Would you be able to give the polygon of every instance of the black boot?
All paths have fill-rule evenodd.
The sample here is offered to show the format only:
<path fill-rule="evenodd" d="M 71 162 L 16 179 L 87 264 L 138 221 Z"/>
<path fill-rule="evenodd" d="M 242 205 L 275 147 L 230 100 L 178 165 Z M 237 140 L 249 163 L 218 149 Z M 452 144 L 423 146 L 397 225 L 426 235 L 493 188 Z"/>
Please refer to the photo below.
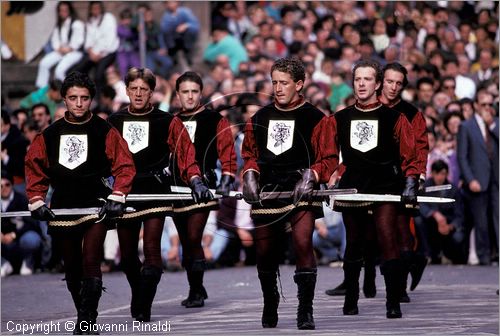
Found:
<path fill-rule="evenodd" d="M 137 274 L 131 275 L 127 275 L 127 279 L 129 283 L 131 290 L 131 299 L 130 310 L 132 318 L 137 318 L 141 313 L 142 306 L 141 299 L 141 275 L 139 271 Z"/>
<path fill-rule="evenodd" d="M 313 304 L 314 294 L 317 277 L 317 269 L 306 269 L 296 270 L 294 277 L 294 280 L 298 287 L 298 292 L 297 296 L 299 301 L 297 312 L 297 328 L 300 330 L 315 330 L 315 325 L 313 317 Z"/>
<path fill-rule="evenodd" d="M 81 297 L 81 301 L 80 308 L 78 314 L 78 325 L 82 331 L 82 334 L 97 335 L 100 333 L 96 329 L 96 319 L 98 315 L 97 308 L 98 310 L 98 305 L 102 292 L 102 280 L 98 278 L 85 278 L 82 282 Z"/>
<path fill-rule="evenodd" d="M 426 266 L 427 266 L 427 260 L 425 256 L 419 254 L 413 253 L 412 263 L 411 264 L 410 269 L 410 273 L 412 277 L 410 288 L 411 291 L 415 290 L 421 279 Z"/>
<path fill-rule="evenodd" d="M 357 261 L 345 261 L 343 266 L 344 272 L 344 276 L 346 287 L 346 294 L 343 309 L 343 315 L 357 315 L 359 312 L 357 303 L 359 298 L 359 279 L 362 263 L 361 259 Z"/>
<path fill-rule="evenodd" d="M 374 298 L 376 295 L 376 286 L 375 282 L 376 274 L 376 266 L 374 258 L 369 258 L 365 257 L 364 264 L 364 272 L 363 291 L 365 298 Z"/>
<path fill-rule="evenodd" d="M 344 296 L 346 293 L 346 287 L 345 280 L 343 280 L 343 282 L 336 287 L 335 288 L 326 290 L 325 293 L 326 294 L 330 296 Z"/>
<path fill-rule="evenodd" d="M 402 251 L 401 254 L 401 277 L 400 290 L 401 288 L 400 301 L 402 303 L 407 303 L 411 302 L 411 300 L 406 290 L 407 286 L 408 275 L 410 271 L 411 265 L 413 259 L 412 255 L 415 254 L 411 251 Z"/>
<path fill-rule="evenodd" d="M 144 266 L 141 272 L 141 292 L 142 296 L 140 302 L 142 307 L 140 313 L 136 317 L 137 321 L 145 322 L 149 322 L 151 319 L 151 308 L 156 292 L 158 284 L 161 278 L 162 270 L 159 268 L 152 266 Z"/>
<path fill-rule="evenodd" d="M 383 273 L 385 281 L 386 287 L 386 306 L 387 310 L 386 315 L 387 318 L 401 318 L 402 315 L 400 307 L 401 283 L 401 261 L 398 259 L 393 259 L 383 263 Z"/>
<path fill-rule="evenodd" d="M 275 328 L 277 324 L 278 320 L 278 314 L 277 310 L 279 305 L 280 297 L 277 286 L 277 271 L 264 271 L 258 270 L 258 275 L 260 282 L 263 295 L 264 306 L 263 308 L 262 319 L 261 319 L 263 328 Z"/>
<path fill-rule="evenodd" d="M 81 281 L 66 280 L 66 284 L 69 291 L 72 297 L 77 313 L 78 315 L 81 305 L 81 289 L 82 285 Z M 82 333 L 82 329 L 81 331 L 80 326 L 79 321 L 78 321 L 73 332 L 74 335 L 81 335 Z"/>
<path fill-rule="evenodd" d="M 188 281 L 190 288 L 189 293 L 187 298 L 180 303 L 187 308 L 204 307 L 204 300 L 208 298 L 207 292 L 203 285 L 204 272 L 206 268 L 206 263 L 205 259 L 200 259 L 198 260 L 194 260 L 191 264 L 187 264 L 186 266 Z"/>

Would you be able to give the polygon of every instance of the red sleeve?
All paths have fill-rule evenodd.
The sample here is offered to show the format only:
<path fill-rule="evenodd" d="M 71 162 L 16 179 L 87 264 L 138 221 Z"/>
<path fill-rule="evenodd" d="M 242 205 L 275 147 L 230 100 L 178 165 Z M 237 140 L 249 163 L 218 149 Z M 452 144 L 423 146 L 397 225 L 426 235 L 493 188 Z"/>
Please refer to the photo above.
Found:
<path fill-rule="evenodd" d="M 136 173 L 136 171 L 132 155 L 129 150 L 127 143 L 120 134 L 118 130 L 112 127 L 108 133 L 106 139 L 106 147 L 105 151 L 108 159 L 111 163 L 111 173 L 115 180 L 113 187 L 113 193 L 117 192 L 126 195 L 129 193 L 132 187 L 132 183 Z"/>
<path fill-rule="evenodd" d="M 419 111 L 413 119 L 411 124 L 415 135 L 415 144 L 416 152 L 417 166 L 419 174 L 423 174 L 425 179 L 427 161 L 429 150 L 428 137 L 426 124 L 425 119 L 423 113 Z"/>
<path fill-rule="evenodd" d="M 401 167 L 403 171 L 404 176 L 419 176 L 419 171 L 417 165 L 416 153 L 415 148 L 415 136 L 413 136 L 413 130 L 411 125 L 406 117 L 401 113 L 399 118 L 394 128 L 394 135 L 395 139 L 399 142 L 401 162 Z"/>
<path fill-rule="evenodd" d="M 244 139 L 242 145 L 241 156 L 244 161 L 244 165 L 242 171 L 242 176 L 248 170 L 253 170 L 259 172 L 259 168 L 257 162 L 258 155 L 258 150 L 254 136 L 252 120 L 250 118 L 245 125 L 244 135 Z"/>
<path fill-rule="evenodd" d="M 50 180 L 47 174 L 47 170 L 49 166 L 43 134 L 38 134 L 34 139 L 30 146 L 25 158 L 26 193 L 29 200 L 32 203 L 37 200 L 45 200 L 45 197 L 49 188 Z"/>
<path fill-rule="evenodd" d="M 192 177 L 197 176 L 201 176 L 201 173 L 195 157 L 195 148 L 182 122 L 178 117 L 174 117 L 170 123 L 167 143 L 168 143 L 171 152 L 176 156 L 176 160 L 181 177 L 184 182 L 189 184 Z"/>
<path fill-rule="evenodd" d="M 319 183 L 325 183 L 329 181 L 330 177 L 338 166 L 339 160 L 337 144 L 335 140 L 336 134 L 336 122 L 334 118 L 325 116 L 314 128 L 311 138 L 311 142 L 315 157 L 315 162 L 310 168 L 315 171 Z"/>
<path fill-rule="evenodd" d="M 222 118 L 219 122 L 217 128 L 217 148 L 218 156 L 222 166 L 222 174 L 230 175 L 234 177 L 236 173 L 237 169 L 236 154 L 234 147 L 234 140 L 229 121 L 225 118 Z"/>

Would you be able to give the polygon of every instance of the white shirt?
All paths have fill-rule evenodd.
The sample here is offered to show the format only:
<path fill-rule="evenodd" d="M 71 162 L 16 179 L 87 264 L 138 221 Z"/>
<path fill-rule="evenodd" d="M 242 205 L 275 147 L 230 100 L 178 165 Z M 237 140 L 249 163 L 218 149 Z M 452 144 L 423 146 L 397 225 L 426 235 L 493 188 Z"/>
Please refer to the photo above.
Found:
<path fill-rule="evenodd" d="M 83 46 L 85 35 L 85 31 L 83 22 L 79 20 L 75 20 L 71 24 L 71 18 L 67 18 L 63 23 L 60 28 L 56 26 L 52 33 L 51 38 L 51 44 L 53 49 L 57 51 L 60 47 L 67 46 L 71 47 L 75 51 L 79 49 Z M 71 37 L 69 37 L 70 24 L 71 26 Z"/>
<path fill-rule="evenodd" d="M 117 21 L 113 14 L 109 13 L 105 13 L 102 18 L 100 17 L 91 17 L 86 26 L 87 31 L 86 32 L 85 49 L 91 48 L 93 52 L 100 53 L 103 57 L 117 51 L 119 44 L 119 39 L 117 33 Z"/>

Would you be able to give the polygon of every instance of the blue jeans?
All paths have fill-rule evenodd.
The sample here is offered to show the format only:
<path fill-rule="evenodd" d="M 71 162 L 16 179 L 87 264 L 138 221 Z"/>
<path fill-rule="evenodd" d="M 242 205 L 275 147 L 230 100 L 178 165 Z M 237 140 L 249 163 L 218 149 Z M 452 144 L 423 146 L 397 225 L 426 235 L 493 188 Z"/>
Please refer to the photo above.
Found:
<path fill-rule="evenodd" d="M 313 247 L 319 251 L 328 261 L 335 261 L 342 260 L 344 255 L 346 244 L 346 238 L 345 229 L 344 225 L 341 223 L 334 226 L 328 227 L 328 233 L 326 237 L 321 237 L 316 229 L 313 233 Z"/>
<path fill-rule="evenodd" d="M 12 263 L 25 260 L 28 267 L 33 268 L 35 263 L 36 255 L 40 249 L 42 245 L 42 240 L 39 234 L 33 231 L 27 231 L 20 237 L 9 244 L 2 244 L 1 248 L 2 256 L 2 264 L 6 260 Z"/>

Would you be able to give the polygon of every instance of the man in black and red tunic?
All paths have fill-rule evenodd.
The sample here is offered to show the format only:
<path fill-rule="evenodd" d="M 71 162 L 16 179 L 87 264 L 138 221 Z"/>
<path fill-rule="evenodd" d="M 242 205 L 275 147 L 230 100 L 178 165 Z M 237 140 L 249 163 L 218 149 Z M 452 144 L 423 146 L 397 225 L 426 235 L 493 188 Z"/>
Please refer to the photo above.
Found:
<path fill-rule="evenodd" d="M 389 63 L 383 69 L 383 84 L 379 101 L 385 105 L 405 115 L 412 127 L 415 140 L 416 161 L 419 177 L 419 189 L 422 189 L 425 182 L 427 159 L 429 150 L 428 139 L 426 124 L 424 114 L 414 106 L 401 98 L 401 94 L 408 82 L 407 77 L 407 71 L 405 67 L 398 63 Z M 399 237 L 403 272 L 401 298 L 401 302 L 411 302 L 406 290 L 408 273 L 412 273 L 412 281 L 410 289 L 414 290 L 421 278 L 427 261 L 423 255 L 417 255 L 414 251 L 416 240 L 410 228 L 412 224 L 411 211 L 401 206 L 398 218 Z"/>
<path fill-rule="evenodd" d="M 278 320 L 277 310 L 279 302 L 279 295 L 276 284 L 278 269 L 276 242 L 282 232 L 287 221 L 291 223 L 293 241 L 296 253 L 296 269 L 294 280 L 297 284 L 299 304 L 297 314 L 297 329 L 315 329 L 312 306 L 317 273 L 315 257 L 313 253 L 312 238 L 315 218 L 322 217 L 321 201 L 312 199 L 312 192 L 320 183 L 326 183 L 338 165 L 338 153 L 334 142 L 335 134 L 335 121 L 304 100 L 300 92 L 304 86 L 305 72 L 303 64 L 297 59 L 279 59 L 272 65 L 271 74 L 275 99 L 273 103 L 262 108 L 247 122 L 242 150 L 244 165 L 242 176 L 243 182 L 243 194 L 247 202 L 252 204 L 251 216 L 254 222 L 258 272 L 264 299 L 262 322 L 264 328 L 276 327 Z M 271 191 L 293 191 L 293 197 L 289 199 L 271 200 L 260 199 L 260 186 L 264 186 Z"/>
<path fill-rule="evenodd" d="M 413 130 L 405 116 L 395 110 L 388 108 L 378 101 L 376 91 L 381 87 L 382 75 L 378 63 L 371 61 L 361 61 L 353 68 L 353 82 L 356 104 L 334 114 L 337 125 L 337 143 L 342 154 L 345 170 L 339 183 L 340 188 L 355 188 L 361 193 L 384 194 L 401 194 L 403 202 L 413 205 L 417 202 L 416 194 L 418 186 L 418 172 L 415 155 Z M 344 261 L 344 274 L 346 285 L 346 295 L 343 310 L 344 315 L 358 315 L 359 276 L 364 254 L 366 235 L 374 227 L 382 257 L 381 269 L 385 279 L 387 295 L 386 308 L 386 318 L 400 318 L 402 315 L 399 302 L 400 296 L 401 269 L 397 222 L 399 204 L 386 202 L 336 202 L 337 210 L 342 211 L 346 230 L 347 243 Z"/>
<path fill-rule="evenodd" d="M 178 178 L 191 187 L 194 201 L 199 203 L 210 201 L 213 197 L 202 180 L 200 170 L 195 159 L 195 149 L 191 142 L 187 132 L 179 118 L 153 107 L 150 102 L 156 83 L 156 77 L 149 69 L 132 67 L 128 72 L 125 78 L 130 104 L 127 108 L 111 115 L 108 121 L 117 128 L 126 141 L 131 152 L 137 169 L 137 174 L 133 181 L 132 192 L 139 194 L 158 194 L 170 192 L 170 181 L 164 170 L 168 165 L 171 154 L 177 158 L 175 168 L 179 173 Z M 132 291 L 131 314 L 138 321 L 149 322 L 151 317 L 151 308 L 162 273 L 161 240 L 165 217 L 172 214 L 172 201 L 147 201 L 134 203 L 137 212 L 124 215 L 118 225 L 118 235 L 120 243 L 122 266 Z M 138 254 L 139 234 L 143 223 L 144 263 L 140 261 Z"/>
<path fill-rule="evenodd" d="M 216 187 L 216 176 L 215 171 L 218 159 L 220 160 L 222 173 L 219 185 L 217 189 L 217 194 L 229 195 L 234 179 L 237 168 L 236 155 L 234 148 L 234 140 L 228 120 L 219 113 L 213 110 L 205 108 L 201 103 L 203 84 L 201 77 L 195 72 L 187 71 L 176 80 L 176 93 L 182 109 L 176 116 L 181 119 L 196 150 L 196 158 L 206 183 L 212 188 Z M 204 306 L 204 301 L 208 296 L 203 283 L 204 271 L 206 267 L 206 262 L 202 245 L 203 233 L 210 211 L 219 208 L 216 199 L 202 204 L 196 204 L 192 202 L 175 202 L 173 219 L 176 226 L 183 249 L 182 258 L 182 263 L 186 271 L 190 288 L 188 296 L 181 304 L 187 308 L 200 307 Z M 175 185 L 182 186 L 186 184 L 179 177 L 178 171 L 174 167 L 173 176 Z M 174 163 L 179 159 L 174 156 Z"/>
<path fill-rule="evenodd" d="M 135 173 L 134 164 L 126 143 L 117 130 L 89 110 L 90 105 L 95 93 L 95 85 L 86 74 L 74 72 L 67 76 L 61 88 L 61 95 L 67 108 L 64 118 L 58 120 L 36 137 L 30 147 L 25 160 L 25 168 L 27 184 L 26 189 L 29 202 L 29 209 L 33 218 L 49 222 L 49 232 L 62 246 L 66 282 L 78 312 L 78 322 L 75 328 L 75 333 L 90 332 L 96 321 L 98 304 L 102 289 L 102 274 L 100 268 L 102 257 L 102 249 L 107 229 L 104 221 L 98 221 L 99 217 L 107 219 L 119 217 L 123 214 L 126 194 L 130 191 Z M 70 208 L 93 207 L 101 205 L 99 198 L 108 198 L 99 214 L 82 216 L 62 216 L 57 218 L 44 201 L 50 185 L 54 188 L 51 203 L 51 208 Z M 115 182 L 112 192 L 103 184 L 102 179 L 113 175 Z"/>

